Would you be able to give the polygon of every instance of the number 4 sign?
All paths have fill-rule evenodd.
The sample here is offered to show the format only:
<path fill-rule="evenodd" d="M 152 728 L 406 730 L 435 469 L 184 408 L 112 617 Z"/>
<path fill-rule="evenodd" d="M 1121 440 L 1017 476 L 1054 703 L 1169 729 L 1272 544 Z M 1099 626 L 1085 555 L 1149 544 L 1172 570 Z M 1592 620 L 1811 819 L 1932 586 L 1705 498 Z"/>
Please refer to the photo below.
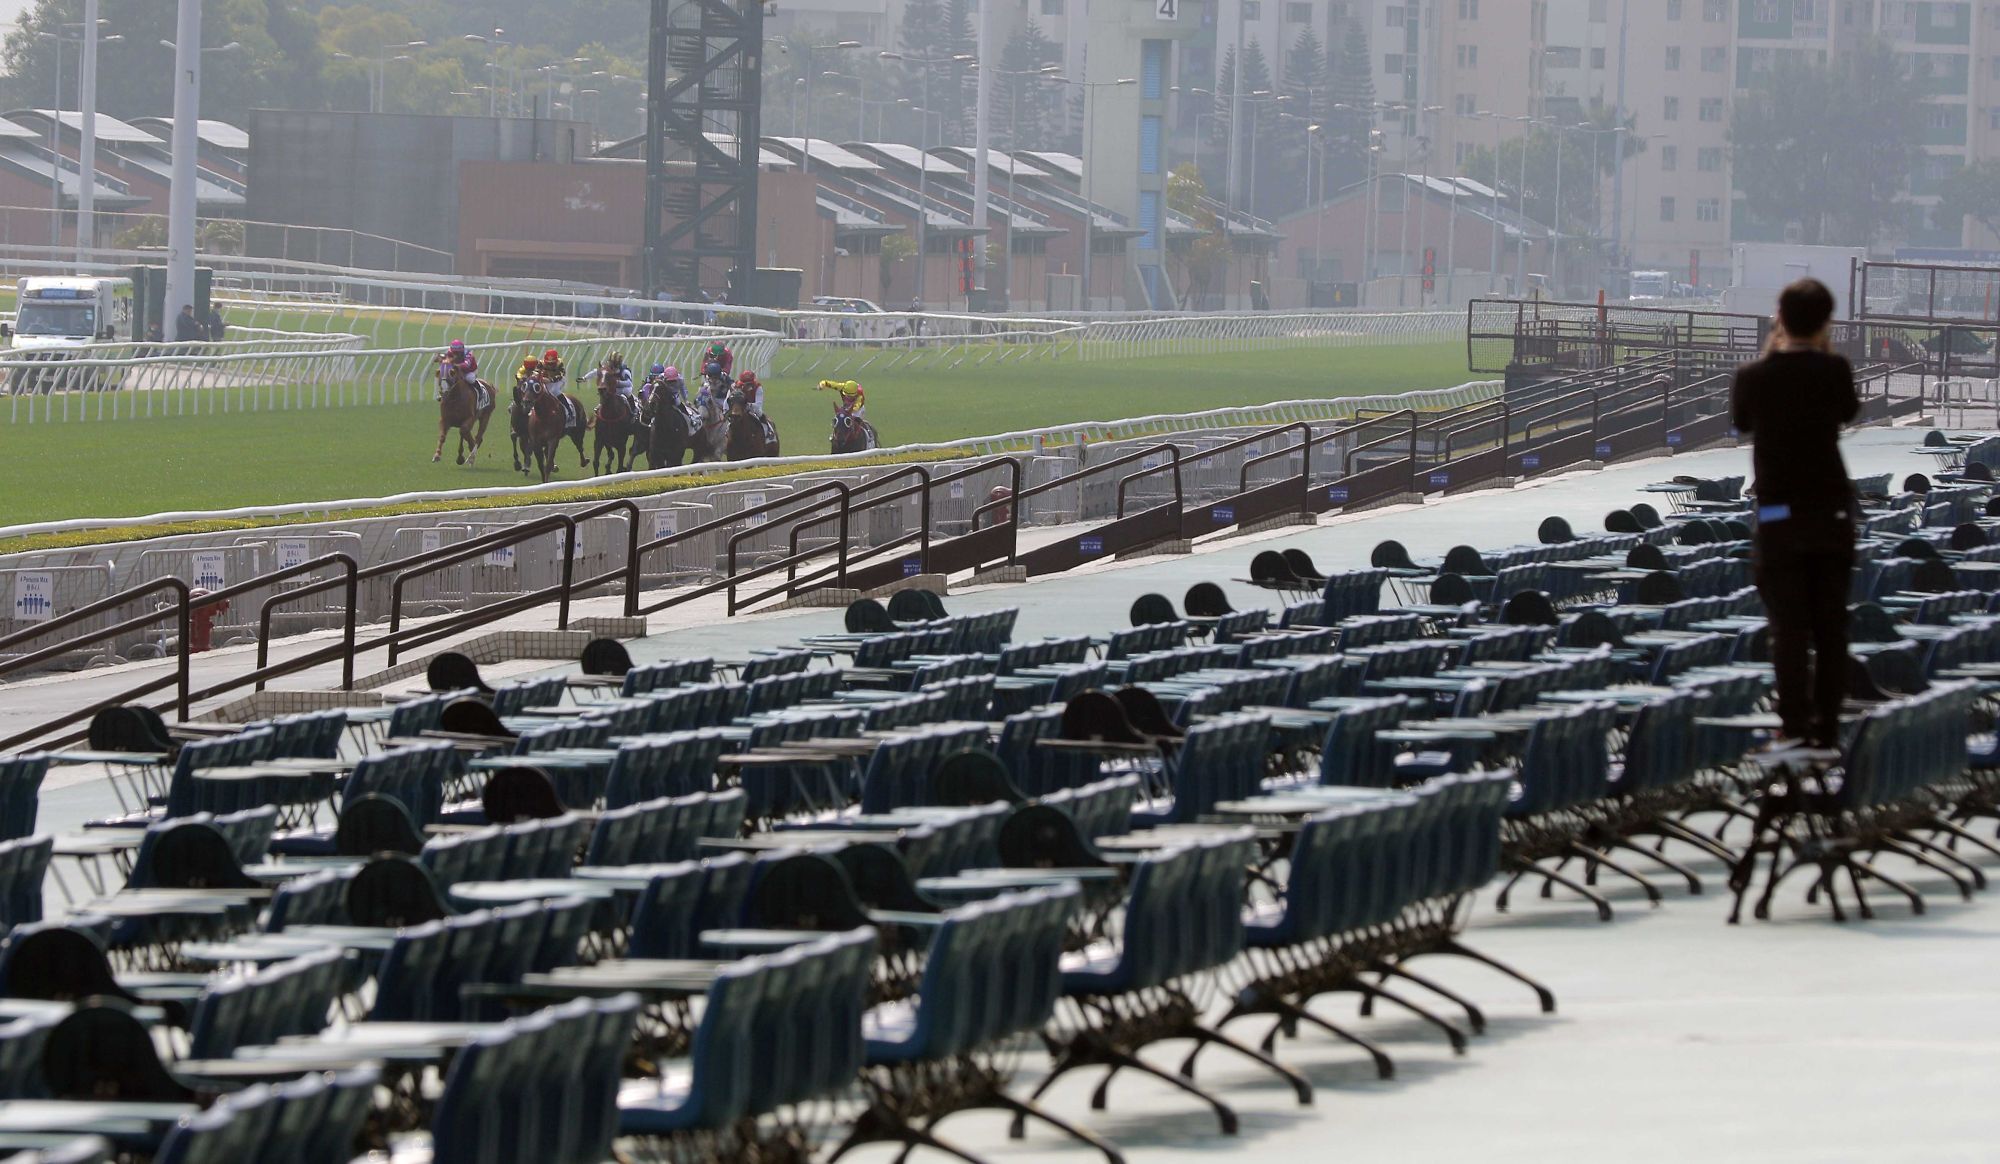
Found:
<path fill-rule="evenodd" d="M 1155 0 L 1156 8 L 1156 20 L 1163 22 L 1175 22 L 1178 18 L 1178 0 Z"/>

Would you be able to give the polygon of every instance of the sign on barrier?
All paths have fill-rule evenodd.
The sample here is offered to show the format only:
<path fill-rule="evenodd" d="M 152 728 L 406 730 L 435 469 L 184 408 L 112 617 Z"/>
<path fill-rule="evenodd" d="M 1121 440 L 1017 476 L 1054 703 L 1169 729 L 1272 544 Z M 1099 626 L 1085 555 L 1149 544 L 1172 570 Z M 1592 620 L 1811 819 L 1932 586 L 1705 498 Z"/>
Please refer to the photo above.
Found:
<path fill-rule="evenodd" d="M 222 589 L 226 584 L 225 558 L 223 551 L 199 551 L 194 554 L 191 585 L 196 588 L 211 590 Z"/>
<path fill-rule="evenodd" d="M 1217 505 L 1211 509 L 1213 521 L 1219 525 L 1226 525 L 1234 523 L 1235 519 L 1234 507 Z"/>
<path fill-rule="evenodd" d="M 21 571 L 14 575 L 12 617 L 19 621 L 45 621 L 51 618 L 54 612 L 53 589 L 53 574 L 46 571 Z"/>
<path fill-rule="evenodd" d="M 1330 486 L 1327 491 L 1329 501 L 1335 503 L 1346 503 L 1349 499 L 1349 489 L 1342 486 Z"/>
<path fill-rule="evenodd" d="M 424 554 L 431 554 L 441 549 L 443 545 L 443 530 L 434 527 L 423 529 L 420 533 L 420 552 Z"/>
<path fill-rule="evenodd" d="M 963 500 L 965 497 L 965 486 L 963 481 L 952 481 L 949 486 L 949 495 L 951 500 Z"/>
<path fill-rule="evenodd" d="M 678 532 L 678 516 L 676 511 L 669 509 L 663 509 L 652 512 L 652 530 L 653 540 L 661 540 Z"/>
<path fill-rule="evenodd" d="M 1540 469 L 1542 462 L 1541 457 L 1537 454 L 1526 454 L 1521 457 L 1521 465 L 1524 470 Z"/>
<path fill-rule="evenodd" d="M 516 547 L 512 545 L 506 545 L 490 550 L 485 556 L 484 561 L 486 565 L 501 568 L 513 568 L 516 563 Z"/>
<path fill-rule="evenodd" d="M 302 565 L 309 559 L 309 542 L 304 539 L 281 539 L 277 544 L 278 570 L 290 569 Z"/>
<path fill-rule="evenodd" d="M 756 509 L 766 504 L 766 496 L 764 492 L 756 491 L 743 494 L 744 509 Z M 759 513 L 751 518 L 751 525 L 761 525 L 766 523 L 769 517 L 768 513 Z"/>
<path fill-rule="evenodd" d="M 919 575 L 922 571 L 922 561 L 917 558 L 905 558 L 901 564 L 903 577 L 913 577 Z"/>
<path fill-rule="evenodd" d="M 1078 547 L 1080 552 L 1085 555 L 1098 555 L 1103 553 L 1103 538 L 1096 536 L 1086 536 L 1078 539 Z"/>

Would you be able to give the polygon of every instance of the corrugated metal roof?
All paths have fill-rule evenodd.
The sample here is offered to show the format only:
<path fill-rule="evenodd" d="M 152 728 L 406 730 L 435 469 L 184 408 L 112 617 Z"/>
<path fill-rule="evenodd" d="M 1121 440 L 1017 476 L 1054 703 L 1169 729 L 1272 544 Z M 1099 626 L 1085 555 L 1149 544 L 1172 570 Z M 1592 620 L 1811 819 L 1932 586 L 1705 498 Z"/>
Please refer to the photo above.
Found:
<path fill-rule="evenodd" d="M 810 141 L 809 156 L 814 163 L 840 169 L 876 171 L 880 166 L 825 139 L 815 138 Z M 807 152 L 807 140 L 799 137 L 770 137 L 765 140 L 782 145 L 789 149 L 803 153 Z"/>
<path fill-rule="evenodd" d="M 134 125 L 99 112 L 95 118 L 96 137 L 102 143 L 160 145 L 159 139 Z M 59 112 L 47 109 L 34 109 L 9 113 L 8 119 L 16 119 L 24 115 L 31 115 L 43 119 L 58 118 L 66 129 L 80 132 L 83 123 L 81 112 L 65 110 Z"/>
<path fill-rule="evenodd" d="M 913 168 L 921 168 L 927 175 L 968 176 L 970 171 L 966 168 L 938 157 L 933 153 L 926 153 L 915 147 L 894 143 L 868 143 L 868 148 Z"/>

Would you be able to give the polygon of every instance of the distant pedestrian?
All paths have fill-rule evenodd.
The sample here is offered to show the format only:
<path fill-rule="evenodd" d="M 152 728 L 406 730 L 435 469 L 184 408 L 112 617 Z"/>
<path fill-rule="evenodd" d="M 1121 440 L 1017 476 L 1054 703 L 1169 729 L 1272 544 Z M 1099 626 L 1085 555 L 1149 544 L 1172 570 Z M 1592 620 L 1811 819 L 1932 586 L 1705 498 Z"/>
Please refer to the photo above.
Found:
<path fill-rule="evenodd" d="M 192 304 L 185 304 L 181 309 L 175 323 L 173 338 L 176 343 L 201 341 L 204 337 L 203 325 L 196 315 Z"/>
<path fill-rule="evenodd" d="M 1754 493 L 1756 508 L 1755 577 L 1766 609 L 1783 737 L 1777 748 L 1802 744 L 1823 749 L 1839 747 L 1839 716 L 1848 685 L 1848 593 L 1855 548 L 1853 487 L 1838 446 L 1841 428 L 1855 419 L 1861 407 L 1849 361 L 1830 350 L 1829 331 L 1835 300 L 1826 285 L 1808 277 L 1786 287 L 1779 296 L 1776 324 L 1763 357 L 1736 370 L 1732 390 L 1732 413 L 1737 430 L 1753 438 Z"/>

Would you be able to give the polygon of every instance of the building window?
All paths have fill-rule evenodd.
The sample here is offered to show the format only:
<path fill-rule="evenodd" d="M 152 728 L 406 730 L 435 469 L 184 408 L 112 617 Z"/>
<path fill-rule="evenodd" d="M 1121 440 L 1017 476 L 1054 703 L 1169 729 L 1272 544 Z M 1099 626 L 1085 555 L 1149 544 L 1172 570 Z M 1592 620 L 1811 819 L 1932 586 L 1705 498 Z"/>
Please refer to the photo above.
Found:
<path fill-rule="evenodd" d="M 1401 76 L 1404 70 L 1402 54 L 1384 54 L 1384 73 L 1391 76 Z"/>
<path fill-rule="evenodd" d="M 1242 0 L 1242 13 L 1244 21 L 1257 21 L 1261 19 L 1261 0 Z"/>
<path fill-rule="evenodd" d="M 1727 70 L 1728 47 L 1724 46 L 1707 46 L 1702 49 L 1701 58 L 1701 68 L 1703 72 L 1719 73 Z"/>
<path fill-rule="evenodd" d="M 1669 172 L 1677 171 L 1678 165 L 1678 147 L 1673 145 L 1663 145 L 1660 150 L 1660 164 L 1662 171 Z"/>
<path fill-rule="evenodd" d="M 1995 107 L 1989 111 L 1989 127 L 1995 131 L 2000 131 L 2000 107 Z"/>
<path fill-rule="evenodd" d="M 1719 172 L 1723 169 L 1724 153 L 1722 147 L 1701 147 L 1698 151 L 1698 170 L 1707 173 L 1714 173 Z"/>
<path fill-rule="evenodd" d="M 1148 175 L 1159 174 L 1161 166 L 1161 118 L 1155 115 L 1143 115 L 1140 121 L 1140 173 Z"/>
<path fill-rule="evenodd" d="M 1455 145 L 1455 158 L 1457 166 L 1462 171 L 1475 147 L 1470 143 L 1458 141 Z"/>
<path fill-rule="evenodd" d="M 1607 19 L 1607 11 L 1608 5 L 1607 0 L 1590 0 L 1588 18 L 1591 23 L 1605 23 Z"/>
<path fill-rule="evenodd" d="M 1719 223 L 1721 219 L 1721 202 L 1719 198 L 1710 197 L 1697 199 L 1696 208 L 1696 221 L 1703 223 Z"/>
<path fill-rule="evenodd" d="M 1460 68 L 1467 68 L 1478 67 L 1478 46 L 1474 44 L 1457 46 L 1457 63 Z"/>
<path fill-rule="evenodd" d="M 1040 0 L 1040 13 L 1045 16 L 1060 16 L 1064 14 L 1064 8 L 1065 0 Z"/>
<path fill-rule="evenodd" d="M 1479 0 L 1458 0 L 1458 15 L 1460 20 L 1477 20 L 1479 16 Z"/>
<path fill-rule="evenodd" d="M 1955 107 L 1942 105 L 1926 106 L 1926 118 L 1929 128 L 1933 130 L 1946 131 L 1956 129 Z"/>
<path fill-rule="evenodd" d="M 1297 0 L 1291 0 L 1285 4 L 1284 13 L 1286 22 L 1294 24 L 1307 24 L 1311 22 L 1311 5 Z"/>
<path fill-rule="evenodd" d="M 1135 248 L 1145 250 L 1159 249 L 1160 191 L 1143 190 L 1138 193 L 1138 227 L 1143 232 L 1134 242 Z"/>
<path fill-rule="evenodd" d="M 1679 21 L 1682 17 L 1682 0 L 1667 0 L 1666 7 L 1666 19 L 1670 21 Z"/>
<path fill-rule="evenodd" d="M 1142 42 L 1141 85 L 1141 97 L 1146 100 L 1160 100 L 1164 98 L 1165 82 L 1170 42 L 1163 40 L 1147 40 Z"/>
<path fill-rule="evenodd" d="M 1666 46 L 1665 51 L 1665 69 L 1669 71 L 1679 71 L 1681 62 L 1681 46 Z"/>
<path fill-rule="evenodd" d="M 1714 98 L 1704 98 L 1699 102 L 1699 121 L 1712 123 L 1721 122 L 1724 118 L 1724 101 L 1721 97 Z"/>
<path fill-rule="evenodd" d="M 1665 96 L 1663 104 L 1662 120 L 1672 122 L 1678 120 L 1680 111 L 1680 100 L 1678 96 Z"/>
<path fill-rule="evenodd" d="M 1461 93 L 1454 96 L 1454 112 L 1460 116 L 1471 116 L 1477 113 L 1478 105 L 1476 96 L 1472 94 Z"/>
<path fill-rule="evenodd" d="M 1385 6 L 1385 26 L 1396 29 L 1402 29 L 1406 23 L 1404 7 L 1400 5 Z"/>
<path fill-rule="evenodd" d="M 1595 47 L 1590 50 L 1591 68 L 1602 71 L 1606 66 L 1606 49 L 1602 47 Z"/>
<path fill-rule="evenodd" d="M 1703 0 L 1703 21 L 1712 23 L 1727 22 L 1729 15 L 1728 0 Z"/>
<path fill-rule="evenodd" d="M 1675 198 L 1671 196 L 1663 196 L 1660 200 L 1660 221 L 1665 222 L 1674 222 L 1676 211 Z"/>

